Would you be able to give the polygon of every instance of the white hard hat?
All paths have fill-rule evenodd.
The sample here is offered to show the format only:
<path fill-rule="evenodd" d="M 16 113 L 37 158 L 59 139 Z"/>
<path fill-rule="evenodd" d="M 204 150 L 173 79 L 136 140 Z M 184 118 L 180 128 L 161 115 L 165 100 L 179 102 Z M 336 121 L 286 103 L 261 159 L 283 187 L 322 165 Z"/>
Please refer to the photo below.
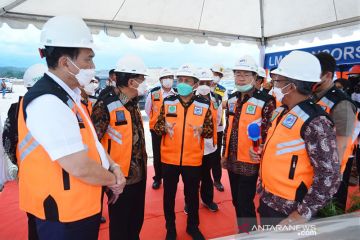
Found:
<path fill-rule="evenodd" d="M 146 75 L 146 67 L 142 59 L 137 56 L 133 55 L 128 55 L 126 56 L 125 56 L 118 61 L 116 68 L 114 71 L 117 72 L 130 73 L 135 74 Z"/>
<path fill-rule="evenodd" d="M 196 72 L 196 70 L 192 65 L 188 64 L 185 64 L 181 66 L 176 73 L 176 76 L 184 76 L 193 77 L 197 79 L 198 79 Z"/>
<path fill-rule="evenodd" d="M 257 73 L 258 66 L 257 65 L 255 61 L 251 56 L 247 55 L 245 55 L 237 61 L 236 62 L 233 68 L 233 70 L 240 70 L 249 71 Z"/>
<path fill-rule="evenodd" d="M 30 66 L 25 72 L 23 78 L 25 88 L 26 87 L 33 87 L 36 82 L 43 77 L 44 73 L 49 69 L 43 64 L 37 64 Z"/>
<path fill-rule="evenodd" d="M 266 78 L 266 73 L 265 69 L 259 66 L 257 72 L 258 76 L 263 77 L 261 78 Z"/>
<path fill-rule="evenodd" d="M 165 68 L 163 68 L 160 72 L 159 78 L 161 78 L 167 76 L 174 76 L 174 72 L 169 69 Z"/>
<path fill-rule="evenodd" d="M 42 45 L 47 46 L 63 47 L 86 48 L 94 48 L 93 38 L 91 34 L 90 30 L 84 21 L 80 17 L 72 16 L 57 16 L 48 20 L 44 25 L 41 34 L 40 41 Z"/>
<path fill-rule="evenodd" d="M 206 69 L 200 69 L 202 70 L 198 71 L 197 76 L 198 74 L 198 79 L 201 81 L 212 81 L 213 79 L 213 75 L 211 70 L 204 68 Z"/>
<path fill-rule="evenodd" d="M 219 73 L 224 75 L 224 73 L 225 69 L 223 65 L 219 64 L 215 64 L 211 67 L 211 71 Z"/>
<path fill-rule="evenodd" d="M 307 52 L 301 51 L 295 51 L 291 52 L 281 60 L 277 69 L 274 70 L 270 73 L 276 74 L 297 80 L 308 82 L 320 82 L 321 66 L 319 60 L 312 54 Z"/>

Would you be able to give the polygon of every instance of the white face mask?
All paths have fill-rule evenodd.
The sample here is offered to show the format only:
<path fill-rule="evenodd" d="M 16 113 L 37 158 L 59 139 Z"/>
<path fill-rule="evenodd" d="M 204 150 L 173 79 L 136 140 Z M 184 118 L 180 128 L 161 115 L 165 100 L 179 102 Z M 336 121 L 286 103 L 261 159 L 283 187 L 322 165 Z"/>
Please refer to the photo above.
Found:
<path fill-rule="evenodd" d="M 200 96 L 201 95 L 205 96 L 209 94 L 211 89 L 210 88 L 209 86 L 205 85 L 201 85 L 197 87 L 197 92 Z"/>
<path fill-rule="evenodd" d="M 111 81 L 110 86 L 116 87 L 116 81 Z"/>
<path fill-rule="evenodd" d="M 95 95 L 95 90 L 99 87 L 99 83 L 93 83 L 95 82 L 91 83 L 85 86 L 84 89 L 84 91 L 88 94 L 86 95 L 93 96 Z"/>
<path fill-rule="evenodd" d="M 351 98 L 352 100 L 360 103 L 360 93 L 352 93 Z"/>
<path fill-rule="evenodd" d="M 167 79 L 162 79 L 162 85 L 164 88 L 168 88 L 168 89 L 172 87 L 173 83 L 173 79 L 169 78 L 165 78 Z"/>
<path fill-rule="evenodd" d="M 141 83 L 139 83 L 136 81 L 138 83 L 138 87 L 136 89 L 138 93 L 138 96 L 141 96 L 146 94 L 148 88 L 146 82 L 144 81 Z"/>
<path fill-rule="evenodd" d="M 88 85 L 95 76 L 96 74 L 95 69 L 80 69 L 73 61 L 68 58 L 68 60 L 80 71 L 76 74 L 74 74 L 68 71 L 71 75 L 75 76 L 75 77 L 79 83 L 81 87 L 84 87 Z"/>
<path fill-rule="evenodd" d="M 218 76 L 213 76 L 213 82 L 217 84 L 218 83 L 220 82 L 221 78 Z"/>
<path fill-rule="evenodd" d="M 288 84 L 282 88 L 274 87 L 273 88 L 273 92 L 275 95 L 276 99 L 280 102 L 282 102 L 283 97 L 289 93 L 284 94 L 283 92 L 282 94 L 282 90 L 288 86 L 290 84 L 292 83 L 290 83 Z"/>

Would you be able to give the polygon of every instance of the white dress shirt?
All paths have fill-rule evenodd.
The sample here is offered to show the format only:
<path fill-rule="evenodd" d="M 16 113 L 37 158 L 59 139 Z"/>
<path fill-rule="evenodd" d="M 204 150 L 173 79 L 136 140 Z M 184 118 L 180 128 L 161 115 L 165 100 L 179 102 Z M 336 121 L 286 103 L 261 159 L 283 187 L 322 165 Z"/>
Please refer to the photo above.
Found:
<path fill-rule="evenodd" d="M 87 146 L 84 146 L 77 118 L 70 108 L 58 98 L 51 94 L 45 94 L 35 99 L 29 103 L 26 109 L 27 118 L 26 123 L 27 126 L 32 135 L 39 144 L 42 145 L 53 161 L 71 154 L 85 150 Z M 91 131 L 95 140 L 96 146 L 102 161 L 102 165 L 105 169 L 109 169 L 109 161 L 105 152 L 101 144 L 98 140 L 95 130 L 90 119 L 81 106 L 81 100 L 80 89 L 76 88 L 72 90 L 59 78 L 50 72 L 47 72 L 48 77 L 49 76 L 64 89 L 75 102 L 85 117 L 85 121 L 90 125 Z"/>

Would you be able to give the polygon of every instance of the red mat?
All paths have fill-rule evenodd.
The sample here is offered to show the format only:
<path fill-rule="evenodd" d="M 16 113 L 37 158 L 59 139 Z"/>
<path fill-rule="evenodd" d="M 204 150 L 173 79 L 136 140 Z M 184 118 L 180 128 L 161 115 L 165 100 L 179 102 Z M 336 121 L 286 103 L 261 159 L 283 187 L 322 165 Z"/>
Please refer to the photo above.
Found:
<path fill-rule="evenodd" d="M 225 187 L 225 192 L 214 191 L 215 196 L 214 200 L 219 206 L 220 210 L 214 214 L 200 205 L 200 228 L 207 239 L 230 235 L 237 233 L 235 211 L 232 205 L 230 189 L 227 172 L 223 170 L 223 175 L 222 182 Z M 14 240 L 27 239 L 27 221 L 26 214 L 18 209 L 18 191 L 16 182 L 10 182 L 6 184 L 4 191 L 0 195 L 0 217 L 1 221 L 0 228 L 0 239 L 10 239 Z M 140 238 L 143 240 L 165 239 L 166 230 L 165 229 L 165 220 L 163 214 L 162 200 L 163 194 L 163 189 L 155 190 L 151 188 L 153 173 L 153 167 L 148 167 L 148 175 L 145 210 L 145 219 Z M 185 232 L 187 216 L 183 213 L 184 201 L 183 186 L 182 181 L 179 181 L 175 210 L 176 214 L 176 222 L 178 238 L 183 240 L 191 239 Z M 108 239 L 108 214 L 106 204 L 104 204 L 103 216 L 107 219 L 107 223 L 101 224 L 100 228 L 99 239 L 103 240 Z M 356 187 L 348 189 L 350 194 L 355 191 Z M 256 208 L 258 205 L 258 197 L 256 197 L 255 202 Z"/>

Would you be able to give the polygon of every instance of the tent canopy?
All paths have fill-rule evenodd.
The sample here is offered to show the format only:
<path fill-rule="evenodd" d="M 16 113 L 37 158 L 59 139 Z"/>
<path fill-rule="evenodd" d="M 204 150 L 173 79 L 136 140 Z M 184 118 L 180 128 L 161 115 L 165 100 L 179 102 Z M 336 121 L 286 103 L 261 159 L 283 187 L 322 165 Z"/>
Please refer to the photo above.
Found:
<path fill-rule="evenodd" d="M 143 34 L 146 39 L 155 40 L 160 37 L 165 41 L 172 41 L 177 37 L 182 43 L 192 40 L 197 43 L 201 43 L 207 41 L 211 44 L 221 43 L 227 45 L 236 40 L 245 40 L 261 42 L 274 40 L 300 33 L 346 27 L 352 29 L 344 33 L 351 35 L 353 30 L 359 28 L 360 20 L 360 0 L 227 0 L 108 0 L 104 1 L 98 0 L 63 0 L 59 1 L 39 0 L 0 0 L 0 24 L 6 23 L 13 28 L 26 28 L 30 23 L 40 28 L 48 18 L 57 15 L 77 15 L 84 18 L 94 33 L 104 30 L 109 36 L 119 36 L 122 32 L 131 38 L 136 38 Z"/>

